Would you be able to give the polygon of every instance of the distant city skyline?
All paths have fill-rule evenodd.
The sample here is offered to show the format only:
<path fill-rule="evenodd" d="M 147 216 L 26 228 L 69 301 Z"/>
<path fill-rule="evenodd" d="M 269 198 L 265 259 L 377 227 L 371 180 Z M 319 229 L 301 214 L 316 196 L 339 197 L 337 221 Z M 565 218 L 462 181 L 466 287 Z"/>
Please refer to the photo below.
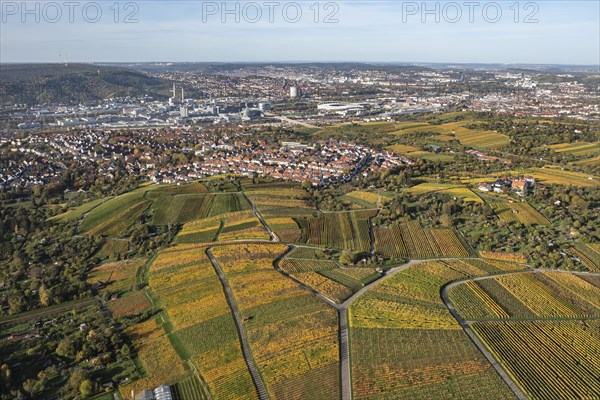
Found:
<path fill-rule="evenodd" d="M 279 1 L 277 7 L 266 1 L 246 2 L 211 2 L 190 0 L 165 3 L 156 1 L 120 2 L 107 1 L 79 2 L 70 9 L 62 3 L 28 2 L 25 10 L 22 2 L 1 2 L 0 62 L 129 62 L 325 62 L 535 64 L 600 65 L 600 6 L 598 1 L 540 1 L 536 2 L 496 1 L 465 2 L 349 1 L 328 2 L 298 1 Z"/>

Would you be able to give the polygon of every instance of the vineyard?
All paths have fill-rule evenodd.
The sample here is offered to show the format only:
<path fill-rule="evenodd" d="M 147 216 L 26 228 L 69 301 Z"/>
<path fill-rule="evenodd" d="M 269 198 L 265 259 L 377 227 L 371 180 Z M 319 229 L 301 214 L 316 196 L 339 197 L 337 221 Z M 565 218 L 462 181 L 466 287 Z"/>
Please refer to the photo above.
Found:
<path fill-rule="evenodd" d="M 483 200 L 472 191 L 466 187 L 462 185 L 449 184 L 429 182 L 426 182 L 412 187 L 406 190 L 407 193 L 421 194 L 432 193 L 439 193 L 446 194 L 452 197 L 460 198 L 467 202 L 483 203 Z"/>
<path fill-rule="evenodd" d="M 307 202 L 307 194 L 304 190 L 287 186 L 280 187 L 276 186 L 272 188 L 251 188 L 245 191 L 246 194 L 250 200 L 257 208 L 261 213 L 267 217 L 279 217 L 302 216 L 310 215 L 316 209 Z"/>
<path fill-rule="evenodd" d="M 295 242 L 299 240 L 301 236 L 301 232 L 300 228 L 294 219 L 287 217 L 269 217 L 264 219 L 269 227 L 273 230 L 282 242 L 291 243 Z"/>
<path fill-rule="evenodd" d="M 388 196 L 372 192 L 362 191 L 353 191 L 343 196 L 343 199 L 350 201 L 359 205 L 365 208 L 373 208 L 382 206 L 384 203 L 388 202 L 392 199 Z"/>
<path fill-rule="evenodd" d="M 596 320 L 583 322 L 572 321 L 477 322 L 471 327 L 504 368 L 516 381 L 531 399 L 549 399 L 547 400 L 581 398 L 591 399 L 600 397 L 600 334 L 600 323 Z"/>
<path fill-rule="evenodd" d="M 588 156 L 598 154 L 600 150 L 597 143 L 581 142 L 577 142 L 573 143 L 564 143 L 553 145 L 548 146 L 551 150 L 557 153 L 563 153 L 572 154 L 578 156 Z"/>
<path fill-rule="evenodd" d="M 136 274 L 139 268 L 143 267 L 147 260 L 145 259 L 134 259 L 130 260 L 103 264 L 93 269 L 89 275 L 87 281 L 89 284 L 93 284 L 97 282 L 104 283 L 111 293 L 118 293 L 129 290 L 131 289 L 135 282 Z"/>
<path fill-rule="evenodd" d="M 376 251 L 388 257 L 417 259 L 439 257 L 470 257 L 470 251 L 461 240 L 453 229 L 423 229 L 418 222 L 409 220 L 406 218 L 388 227 L 374 227 L 375 245 Z"/>
<path fill-rule="evenodd" d="M 577 318 L 596 317 L 600 316 L 600 288 L 595 286 L 573 274 L 563 273 L 530 273 L 502 276 L 474 282 L 468 282 L 452 287 L 448 292 L 449 298 L 461 316 L 468 320 L 523 318 L 550 318 L 554 317 L 569 318 Z"/>
<path fill-rule="evenodd" d="M 328 298 L 336 303 L 340 303 L 362 288 L 367 284 L 381 276 L 374 269 L 366 268 L 340 268 L 339 264 L 330 260 L 324 260 L 300 258 L 290 258 L 295 256 L 295 250 L 289 257 L 282 260 L 279 265 L 280 269 L 285 273 Z"/>
<path fill-rule="evenodd" d="M 134 315 L 140 313 L 152 305 L 146 295 L 145 291 L 136 291 L 131 294 L 122 297 L 108 302 L 108 306 L 114 317 L 118 318 L 118 317 Z"/>
<path fill-rule="evenodd" d="M 203 203 L 210 202 L 212 196 L 205 194 L 181 194 L 172 196 L 168 195 L 162 195 L 156 199 L 154 205 L 155 211 L 153 223 L 157 225 L 165 225 L 171 223 L 183 223 L 205 217 L 205 212 Z"/>
<path fill-rule="evenodd" d="M 285 246 L 264 244 L 257 247 L 250 245 L 230 246 L 215 248 L 214 254 L 226 275 L 236 301 L 244 319 L 245 328 L 253 356 L 260 370 L 271 399 L 339 398 L 339 351 L 337 335 L 337 317 L 335 311 L 302 289 L 292 281 L 273 269 L 274 258 L 285 251 Z"/>
<path fill-rule="evenodd" d="M 331 270 L 339 268 L 339 266 L 336 262 L 332 261 L 324 260 L 302 259 L 287 258 L 281 261 L 280 265 L 280 269 L 289 274 L 320 271 Z"/>
<path fill-rule="evenodd" d="M 532 225 L 536 224 L 543 225 L 550 225 L 550 221 L 527 203 L 499 202 L 493 202 L 489 204 L 494 210 L 500 219 L 507 222 L 515 222 L 527 225 Z"/>
<path fill-rule="evenodd" d="M 481 260 L 466 260 L 449 262 L 429 261 L 408 267 L 375 286 L 357 299 L 349 309 L 352 363 L 352 384 L 355 399 L 395 398 L 402 399 L 428 399 L 445 398 L 468 399 L 495 398 L 513 398 L 512 393 L 469 339 L 447 309 L 440 297 L 440 290 L 448 282 L 473 276 L 483 276 L 501 271 L 520 268 L 514 264 L 495 265 Z"/>
<path fill-rule="evenodd" d="M 213 267 L 205 253 L 206 247 L 190 247 L 181 244 L 161 253 L 151 267 L 150 286 L 159 298 L 162 307 L 166 310 L 169 321 L 173 327 L 173 336 L 187 358 L 191 360 L 201 373 L 211 393 L 215 398 L 234 399 L 257 399 L 255 389 L 243 357 L 236 328 L 231 311 L 224 295 L 222 286 Z"/>
<path fill-rule="evenodd" d="M 600 186 L 600 180 L 596 177 L 586 174 L 568 171 L 564 171 L 559 169 L 546 167 L 548 168 L 534 168 L 527 172 L 528 174 L 545 183 L 571 186 L 592 187 L 596 187 Z"/>
<path fill-rule="evenodd" d="M 591 271 L 596 272 L 600 272 L 600 247 L 596 244 L 589 244 L 579 243 L 569 249 L 576 257 L 580 259 L 587 268 Z"/>
<path fill-rule="evenodd" d="M 125 329 L 125 332 L 135 346 L 139 358 L 146 372 L 146 377 L 121 387 L 121 392 L 128 394 L 133 390 L 136 393 L 148 388 L 152 388 L 162 384 L 173 384 L 187 377 L 188 373 L 185 369 L 184 362 L 175 351 L 170 342 L 162 326 L 157 319 L 151 319 L 146 321 Z"/>
<path fill-rule="evenodd" d="M 512 253 L 500 252 L 480 251 L 480 256 L 484 258 L 497 260 L 504 261 L 520 263 L 527 263 L 527 257 L 522 253 Z"/>
<path fill-rule="evenodd" d="M 334 213 L 323 213 L 316 217 L 298 220 L 303 229 L 303 237 L 306 243 L 311 245 L 356 251 L 359 252 L 370 252 L 370 221 L 367 213 L 356 212 L 338 212 Z"/>

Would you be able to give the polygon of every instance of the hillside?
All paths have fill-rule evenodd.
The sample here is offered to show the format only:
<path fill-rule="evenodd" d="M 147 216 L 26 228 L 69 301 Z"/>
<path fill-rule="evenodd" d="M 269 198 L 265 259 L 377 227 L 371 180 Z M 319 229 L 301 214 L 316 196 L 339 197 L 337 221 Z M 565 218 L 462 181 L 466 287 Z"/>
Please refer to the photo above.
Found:
<path fill-rule="evenodd" d="M 5 105 L 19 103 L 33 104 L 54 103 L 75 103 L 95 100 L 112 97 L 149 95 L 158 98 L 168 95 L 169 83 L 160 79 L 149 76 L 143 73 L 118 67 L 99 66 L 90 64 L 71 64 L 67 66 L 60 64 L 0 64 L 0 104 Z"/>

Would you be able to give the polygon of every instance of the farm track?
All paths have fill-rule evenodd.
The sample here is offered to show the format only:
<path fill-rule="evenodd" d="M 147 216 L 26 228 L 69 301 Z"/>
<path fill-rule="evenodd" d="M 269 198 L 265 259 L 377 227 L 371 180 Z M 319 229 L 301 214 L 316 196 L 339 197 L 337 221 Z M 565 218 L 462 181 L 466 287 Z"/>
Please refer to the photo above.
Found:
<path fill-rule="evenodd" d="M 274 232 L 266 222 L 263 217 L 257 209 L 254 203 L 248 198 L 246 194 L 242 190 L 241 194 L 250 205 L 251 205 L 252 211 L 254 214 L 258 219 L 263 227 L 269 234 L 272 242 L 280 242 L 280 240 L 276 233 Z"/>

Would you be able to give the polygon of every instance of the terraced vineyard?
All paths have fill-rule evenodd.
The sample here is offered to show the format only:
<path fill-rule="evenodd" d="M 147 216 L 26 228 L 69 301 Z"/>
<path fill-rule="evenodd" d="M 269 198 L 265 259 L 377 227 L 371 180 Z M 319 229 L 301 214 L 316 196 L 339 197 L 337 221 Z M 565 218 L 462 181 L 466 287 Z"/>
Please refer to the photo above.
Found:
<path fill-rule="evenodd" d="M 440 290 L 446 283 L 472 276 L 481 276 L 521 268 L 514 264 L 492 263 L 479 260 L 466 260 L 449 262 L 430 261 L 410 266 L 378 284 L 357 299 L 349 309 L 352 363 L 352 384 L 355 399 L 451 399 L 512 398 L 513 394 L 469 339 L 445 306 L 440 296 Z"/>
<path fill-rule="evenodd" d="M 339 398 L 339 351 L 337 335 L 338 330 L 336 312 L 301 288 L 295 283 L 273 269 L 273 259 L 287 249 L 284 245 L 253 245 L 225 246 L 214 249 L 214 254 L 226 276 L 244 320 L 244 326 L 253 355 L 271 398 L 302 399 L 311 398 L 330 399 Z"/>
<path fill-rule="evenodd" d="M 439 257 L 470 257 L 470 252 L 454 230 L 450 229 L 423 229 L 418 222 L 409 220 L 405 218 L 398 223 L 393 224 L 388 227 L 375 227 L 374 230 L 376 251 L 388 257 L 417 259 Z"/>

